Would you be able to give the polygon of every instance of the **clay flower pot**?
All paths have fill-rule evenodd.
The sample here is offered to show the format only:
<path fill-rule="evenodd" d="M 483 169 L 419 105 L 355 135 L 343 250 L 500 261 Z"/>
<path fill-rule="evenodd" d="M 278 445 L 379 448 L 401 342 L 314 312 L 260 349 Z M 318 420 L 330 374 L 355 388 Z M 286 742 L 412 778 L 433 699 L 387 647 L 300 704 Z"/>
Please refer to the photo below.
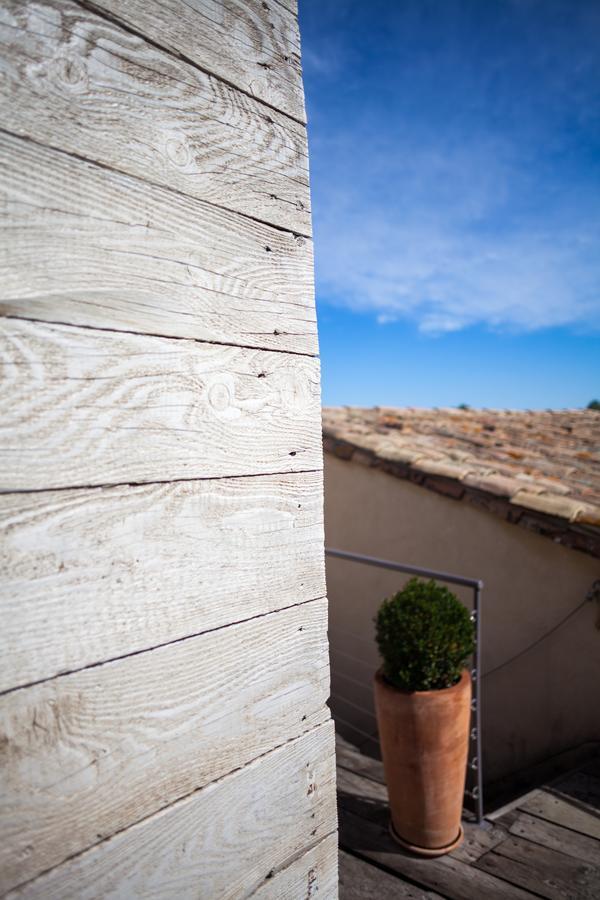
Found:
<path fill-rule="evenodd" d="M 446 689 L 410 692 L 400 690 L 386 681 L 380 669 L 375 675 L 375 702 L 382 753 L 391 811 L 391 834 L 402 846 L 420 855 L 439 856 L 457 847 L 463 836 L 461 820 L 469 739 L 471 692 L 471 678 L 465 669 L 458 683 Z"/>

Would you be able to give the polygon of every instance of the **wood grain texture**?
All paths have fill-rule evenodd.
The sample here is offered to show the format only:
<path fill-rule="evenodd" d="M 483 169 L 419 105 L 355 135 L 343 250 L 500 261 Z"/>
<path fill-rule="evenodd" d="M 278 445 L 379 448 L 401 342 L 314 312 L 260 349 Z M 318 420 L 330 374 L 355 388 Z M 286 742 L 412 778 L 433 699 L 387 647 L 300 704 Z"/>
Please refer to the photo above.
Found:
<path fill-rule="evenodd" d="M 306 128 L 105 19 L 67 0 L 42 0 L 38 2 L 4 1 L 0 15 L 1 105 L 3 128 L 134 176 L 306 235 L 311 233 Z M 176 21 L 172 4 L 155 4 L 170 22 Z M 150 4 L 119 4 L 121 9 L 150 11 Z M 202 18 L 194 9 L 188 13 L 196 23 Z M 192 41 L 201 29 L 197 26 L 189 30 Z M 213 52 L 221 54 L 221 45 L 217 42 Z"/>
<path fill-rule="evenodd" d="M 8 491 L 279 473 L 320 469 L 322 465 L 318 360 L 310 357 L 53 325 L 4 318 L 0 323 L 1 420 L 0 487 Z"/>
<path fill-rule="evenodd" d="M 319 900 L 335 900 L 337 893 L 332 876 L 335 871 L 335 837 L 324 840 L 336 827 L 333 739 L 331 723 L 326 724 L 252 762 L 248 766 L 195 793 L 10 894 L 11 898 L 50 900 L 128 900 L 133 897 L 236 900 L 254 895 L 262 900 L 313 897 L 317 886 Z M 300 880 L 302 892 L 286 893 L 289 882 L 302 866 L 300 858 L 308 862 L 316 860 Z M 279 895 L 272 892 L 270 882 L 283 888 Z M 308 880 L 311 867 L 318 880 Z M 311 843 L 316 844 L 305 856 L 301 855 Z M 306 891 L 310 882 L 312 893 Z"/>
<path fill-rule="evenodd" d="M 4 786 L 0 825 L 0 886 L 4 891 L 37 875 L 235 769 L 330 718 L 326 703 L 329 685 L 325 600 L 319 600 L 100 666 L 87 669 L 0 697 L 0 752 Z M 251 828 L 253 845 L 259 844 L 260 823 Z M 259 782 L 255 790 L 268 794 L 267 783 Z M 306 784 L 312 783 L 308 768 Z"/>
<path fill-rule="evenodd" d="M 385 784 L 385 775 L 382 762 L 378 760 L 363 754 L 353 745 L 338 734 L 336 734 L 336 753 L 338 766 L 346 769 L 359 775 L 363 775 L 382 784 Z"/>
<path fill-rule="evenodd" d="M 595 866 L 600 869 L 600 841 L 591 837 L 586 836 L 559 825 L 545 821 L 529 814 L 521 812 L 514 823 L 510 827 L 510 833 L 516 836 L 541 845 L 551 850 L 555 850 L 581 861 Z"/>
<path fill-rule="evenodd" d="M 243 478 L 51 492 L 0 494 L 0 566 L 3 576 L 0 586 L 0 691 L 52 676 L 324 596 L 323 538 L 320 472 L 294 475 Z"/>
<path fill-rule="evenodd" d="M 389 811 L 387 789 L 385 785 L 364 776 L 355 771 L 343 768 L 338 757 L 337 784 L 340 807 L 352 814 L 357 815 L 385 828 L 388 824 L 390 816 Z M 454 860 L 470 864 L 506 839 L 507 833 L 503 827 L 495 826 L 485 830 L 469 822 L 463 821 L 464 841 L 450 856 Z"/>
<path fill-rule="evenodd" d="M 503 878 L 547 900 L 597 900 L 600 893 L 600 869 L 573 859 L 567 855 L 528 841 L 510 837 L 475 863 L 476 867 L 486 872 Z"/>
<path fill-rule="evenodd" d="M 266 879 L 256 892 L 250 895 L 255 900 L 299 900 L 299 898 L 325 898 L 325 900 L 335 900 L 338 895 L 338 847 L 337 832 L 334 832 L 287 867 Z M 311 822 L 311 831 L 314 831 L 314 821 Z"/>
<path fill-rule="evenodd" d="M 94 7 L 107 11 L 118 20 L 135 29 L 162 46 L 168 48 L 271 106 L 303 122 L 305 114 L 300 57 L 300 42 L 297 18 L 297 4 L 292 0 L 283 3 L 252 0 L 172 0 L 168 5 L 158 0 L 128 0 L 127 4 L 115 0 L 95 0 Z"/>
<path fill-rule="evenodd" d="M 340 809 L 340 846 L 366 859 L 376 863 L 451 900 L 480 900 L 487 897 L 496 900 L 531 900 L 530 893 L 450 856 L 433 859 L 418 858 L 403 852 L 389 835 L 387 824 L 380 825 L 352 813 L 344 809 Z M 481 858 L 486 860 L 494 854 L 488 853 Z"/>
<path fill-rule="evenodd" d="M 0 225 L 2 229 L 0 313 L 60 322 L 310 354 L 318 352 L 313 290 L 312 242 L 231 213 L 53 151 L 17 137 L 0 133 Z"/>
<path fill-rule="evenodd" d="M 296 16 L 298 15 L 298 0 L 276 0 L 274 1 L 283 7 Z"/>
<path fill-rule="evenodd" d="M 440 900 L 439 895 L 426 891 L 402 881 L 361 859 L 341 851 L 339 857 L 340 882 L 339 880 L 340 900 L 403 900 Z"/>
<path fill-rule="evenodd" d="M 525 801 L 518 804 L 519 808 L 538 817 L 594 838 L 600 842 L 600 818 L 586 811 L 575 806 L 571 803 L 546 791 L 537 791 L 529 795 Z"/>

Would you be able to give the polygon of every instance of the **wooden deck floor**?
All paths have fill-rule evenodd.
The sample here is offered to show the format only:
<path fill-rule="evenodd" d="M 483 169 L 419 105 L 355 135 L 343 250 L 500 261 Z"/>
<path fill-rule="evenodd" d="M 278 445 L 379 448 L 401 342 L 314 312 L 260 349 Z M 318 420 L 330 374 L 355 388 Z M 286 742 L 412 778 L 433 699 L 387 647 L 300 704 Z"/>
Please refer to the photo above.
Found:
<path fill-rule="evenodd" d="M 455 852 L 437 859 L 423 860 L 405 853 L 389 838 L 387 798 L 381 763 L 363 755 L 339 737 L 337 750 L 340 839 L 340 900 L 385 900 L 450 898 L 457 900 L 521 900 L 539 897 L 555 900 L 600 900 L 600 764 L 598 760 L 524 796 L 489 818 L 484 828 L 465 823 L 465 841 Z"/>

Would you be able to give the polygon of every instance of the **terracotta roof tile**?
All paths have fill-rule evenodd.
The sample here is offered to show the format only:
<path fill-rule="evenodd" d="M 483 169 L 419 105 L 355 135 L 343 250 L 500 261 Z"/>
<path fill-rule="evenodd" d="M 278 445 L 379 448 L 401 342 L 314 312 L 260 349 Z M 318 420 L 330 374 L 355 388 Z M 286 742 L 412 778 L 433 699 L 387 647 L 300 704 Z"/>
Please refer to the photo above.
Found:
<path fill-rule="evenodd" d="M 332 451 L 349 458 L 353 448 L 368 452 L 368 465 L 384 464 L 386 471 L 394 471 L 394 464 L 401 465 L 396 474 L 418 480 L 409 473 L 423 473 L 425 486 L 434 488 L 434 478 L 454 480 L 464 485 L 467 500 L 473 492 L 506 499 L 510 504 L 565 523 L 578 523 L 584 526 L 586 547 L 596 539 L 592 532 L 600 526 L 600 412 L 584 410 L 556 410 L 538 411 L 482 410 L 344 407 L 323 409 L 324 436 L 337 440 L 337 448 Z"/>

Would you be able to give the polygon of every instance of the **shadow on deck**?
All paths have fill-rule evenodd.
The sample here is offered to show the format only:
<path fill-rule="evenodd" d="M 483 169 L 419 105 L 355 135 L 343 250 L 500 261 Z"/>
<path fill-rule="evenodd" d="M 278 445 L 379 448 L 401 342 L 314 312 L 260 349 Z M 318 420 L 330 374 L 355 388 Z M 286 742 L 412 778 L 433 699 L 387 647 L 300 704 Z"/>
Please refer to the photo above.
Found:
<path fill-rule="evenodd" d="M 451 898 L 455 900 L 525 900 L 532 897 L 542 897 L 551 900 L 600 900 L 600 760 L 589 763 L 541 788 L 528 793 L 488 818 L 484 828 L 464 822 L 465 840 L 457 850 L 446 856 L 431 860 L 421 859 L 403 852 L 389 837 L 387 796 L 381 763 L 360 753 L 351 744 L 337 737 L 338 796 L 340 835 L 340 900 L 385 900 Z"/>

